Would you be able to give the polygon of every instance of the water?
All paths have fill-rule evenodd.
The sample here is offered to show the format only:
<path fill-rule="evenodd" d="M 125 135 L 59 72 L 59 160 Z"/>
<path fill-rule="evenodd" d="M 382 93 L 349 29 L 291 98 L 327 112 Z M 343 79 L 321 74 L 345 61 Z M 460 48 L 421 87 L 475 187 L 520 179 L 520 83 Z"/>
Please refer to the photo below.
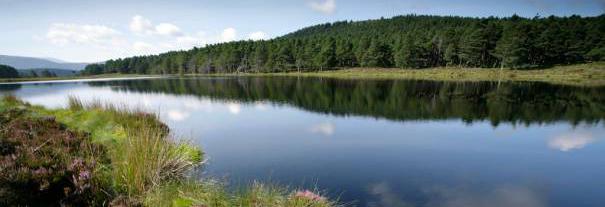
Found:
<path fill-rule="evenodd" d="M 286 185 L 323 189 L 327 194 L 358 206 L 605 206 L 605 200 L 605 144 L 605 87 L 593 88 L 559 86 L 541 83 L 493 83 L 489 82 L 457 83 L 418 81 L 341 80 L 311 78 L 175 78 L 9 85 L 0 85 L 1 93 L 12 93 L 30 102 L 51 107 L 64 107 L 70 94 L 86 100 L 99 99 L 157 112 L 176 134 L 202 146 L 210 159 L 200 176 L 224 177 L 235 185 L 256 179 Z"/>

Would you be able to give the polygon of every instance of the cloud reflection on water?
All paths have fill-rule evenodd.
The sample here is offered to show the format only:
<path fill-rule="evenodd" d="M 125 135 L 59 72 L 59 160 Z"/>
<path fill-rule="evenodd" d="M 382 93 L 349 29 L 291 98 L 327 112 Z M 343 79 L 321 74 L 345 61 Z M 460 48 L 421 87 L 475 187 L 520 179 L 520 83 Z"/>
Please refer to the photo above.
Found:
<path fill-rule="evenodd" d="M 374 196 L 375 200 L 369 201 L 366 205 L 370 207 L 487 207 L 543 207 L 548 206 L 545 196 L 539 190 L 525 186 L 507 185 L 495 186 L 494 188 L 483 191 L 470 189 L 462 187 L 439 186 L 420 190 L 427 199 L 426 202 L 419 204 L 413 204 L 412 201 L 408 201 L 391 187 L 387 182 L 381 182 L 369 186 L 368 193 Z"/>
<path fill-rule="evenodd" d="M 182 121 L 188 118 L 191 115 L 187 112 L 186 112 L 178 110 L 169 110 L 167 114 L 169 119 L 173 121 Z"/>
<path fill-rule="evenodd" d="M 311 126 L 312 127 L 308 130 L 312 133 L 319 134 L 326 136 L 330 136 L 334 134 L 336 128 L 334 124 L 329 122 L 325 122 L 327 123 L 322 123 Z"/>
<path fill-rule="evenodd" d="M 230 103 L 228 104 L 227 105 L 228 109 L 230 113 L 236 115 L 240 113 L 241 111 L 241 104 L 237 103 Z"/>
<path fill-rule="evenodd" d="M 569 133 L 560 135 L 553 138 L 548 141 L 548 145 L 550 148 L 559 150 L 565 152 L 581 149 L 587 145 L 598 140 L 591 134 L 582 132 L 583 133 Z"/>

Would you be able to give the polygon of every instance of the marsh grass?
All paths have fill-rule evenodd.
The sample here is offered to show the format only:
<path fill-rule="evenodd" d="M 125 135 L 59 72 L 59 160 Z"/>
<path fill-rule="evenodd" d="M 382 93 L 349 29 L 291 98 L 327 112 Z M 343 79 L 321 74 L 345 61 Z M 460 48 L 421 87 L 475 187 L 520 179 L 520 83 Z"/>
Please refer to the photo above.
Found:
<path fill-rule="evenodd" d="M 238 206 L 255 207 L 333 207 L 344 206 L 323 197 L 320 199 L 315 199 L 304 197 L 297 195 L 299 191 L 294 190 L 278 185 L 259 182 L 254 182 L 246 186 L 242 186 L 233 192 L 227 190 L 223 183 L 215 180 L 204 180 L 200 181 L 187 181 L 176 183 L 170 183 L 159 188 L 149 193 L 145 201 L 145 205 L 170 206 L 176 207 L 185 206 L 201 206 L 224 207 Z M 319 191 L 314 191 L 314 195 L 320 195 Z"/>
<path fill-rule="evenodd" d="M 69 112 L 87 117 L 88 121 L 78 122 L 81 126 L 76 128 L 85 128 L 89 131 L 112 131 L 108 136 L 117 135 L 109 139 L 105 138 L 100 140 L 110 140 L 111 149 L 110 153 L 112 161 L 112 174 L 116 188 L 120 192 L 124 193 L 129 197 L 139 198 L 149 191 L 165 182 L 182 179 L 192 169 L 201 163 L 202 159 L 201 151 L 190 145 L 176 141 L 171 135 L 167 127 L 161 123 L 156 115 L 146 113 L 142 110 L 137 108 L 130 108 L 125 105 L 106 104 L 97 99 L 87 102 L 75 97 L 69 97 L 68 104 Z M 86 113 L 93 113 L 87 116 Z"/>
<path fill-rule="evenodd" d="M 130 108 L 124 105 L 107 104 L 99 100 L 94 100 L 86 102 L 75 97 L 69 97 L 67 109 L 47 109 L 22 102 L 14 96 L 8 96 L 0 99 L 0 112 L 13 108 L 21 108 L 26 109 L 30 112 L 29 116 L 42 117 L 49 117 L 65 125 L 68 129 L 87 133 L 93 143 L 100 144 L 106 148 L 109 161 L 98 167 L 95 179 L 102 185 L 112 187 L 103 191 L 110 199 L 98 205 L 131 206 L 206 206 L 210 207 L 245 206 L 263 207 L 267 206 L 276 207 L 322 207 L 339 206 L 337 203 L 324 198 L 320 199 L 297 196 L 296 192 L 284 187 L 257 182 L 234 191 L 227 190 L 222 182 L 209 179 L 199 181 L 193 180 L 187 176 L 195 167 L 203 163 L 203 152 L 186 141 L 177 141 L 171 134 L 167 126 L 162 123 L 156 115 L 146 113 L 139 108 Z M 318 192 L 316 196 L 320 197 Z"/>

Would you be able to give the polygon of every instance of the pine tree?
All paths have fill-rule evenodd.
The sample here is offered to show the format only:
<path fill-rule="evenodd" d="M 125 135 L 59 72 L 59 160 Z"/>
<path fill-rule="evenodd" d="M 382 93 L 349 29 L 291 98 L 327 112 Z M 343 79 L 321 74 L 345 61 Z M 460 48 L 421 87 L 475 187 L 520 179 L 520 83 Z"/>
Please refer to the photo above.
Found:
<path fill-rule="evenodd" d="M 502 67 L 510 67 L 512 68 L 527 67 L 529 63 L 528 57 L 529 55 L 528 38 L 526 29 L 527 25 L 522 22 L 515 22 L 508 25 L 504 30 L 502 38 L 499 40 L 498 45 L 496 49 L 496 53 L 500 59 Z"/>
<path fill-rule="evenodd" d="M 459 55 L 460 60 L 464 66 L 468 66 L 473 67 L 481 66 L 483 62 L 483 57 L 482 59 L 483 51 L 487 50 L 485 47 L 488 41 L 484 37 L 482 28 L 475 28 L 466 32 L 466 33 L 462 39 L 460 46 Z"/>
<path fill-rule="evenodd" d="M 392 59 L 393 59 L 392 55 L 391 48 L 387 45 L 378 41 L 373 41 L 370 46 L 368 50 L 364 56 L 361 62 L 362 66 L 367 67 L 391 67 L 393 62 Z"/>
<path fill-rule="evenodd" d="M 401 47 L 400 47 L 395 56 L 396 66 L 400 68 L 421 68 L 426 66 L 426 60 L 423 56 L 424 52 L 422 47 L 417 44 L 416 35 L 409 35 L 402 39 Z"/>
<path fill-rule="evenodd" d="M 331 68 L 335 66 L 336 64 L 336 44 L 334 38 L 330 38 L 324 42 L 320 51 L 315 57 L 317 65 L 319 66 L 320 70 L 322 70 L 326 68 Z"/>

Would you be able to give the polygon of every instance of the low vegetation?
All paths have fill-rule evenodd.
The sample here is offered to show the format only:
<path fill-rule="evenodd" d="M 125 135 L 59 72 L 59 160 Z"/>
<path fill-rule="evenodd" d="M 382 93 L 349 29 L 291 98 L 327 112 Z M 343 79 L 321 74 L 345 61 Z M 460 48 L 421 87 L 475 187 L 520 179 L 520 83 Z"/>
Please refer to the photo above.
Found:
<path fill-rule="evenodd" d="M 200 149 L 172 138 L 168 128 L 154 115 L 120 106 L 104 104 L 98 101 L 85 103 L 76 98 L 69 98 L 69 107 L 65 109 L 49 109 L 25 103 L 9 95 L 0 101 L 0 170 L 0 206 L 34 206 L 38 205 L 87 206 L 295 206 L 337 206 L 334 202 L 330 201 L 316 193 L 305 191 L 290 191 L 284 188 L 272 187 L 258 183 L 254 183 L 241 192 L 229 192 L 220 182 L 209 179 L 201 181 L 188 177 L 189 172 L 203 162 L 203 154 Z"/>
<path fill-rule="evenodd" d="M 252 75 L 294 76 L 324 77 L 339 78 L 350 78 L 354 79 L 358 78 L 371 79 L 403 79 L 426 80 L 449 81 L 537 81 L 558 84 L 582 86 L 605 86 L 605 62 L 595 62 L 591 63 L 563 66 L 556 66 L 552 68 L 527 70 L 501 69 L 456 68 L 456 67 L 431 68 L 427 69 L 411 69 L 405 70 L 397 69 L 375 68 L 355 68 L 339 70 L 334 70 L 318 72 L 302 72 L 258 74 L 249 74 Z"/>
<path fill-rule="evenodd" d="M 0 108 L 0 199 L 0 206 L 7 206 L 16 204 L 30 206 L 37 206 L 41 204 L 53 203 L 71 206 L 92 205 L 107 199 L 108 195 L 103 192 L 110 187 L 103 183 L 102 166 L 108 164 L 105 146 L 93 143 L 88 134 L 67 129 L 52 117 L 36 116 L 16 99 L 8 97 L 4 99 Z"/>

